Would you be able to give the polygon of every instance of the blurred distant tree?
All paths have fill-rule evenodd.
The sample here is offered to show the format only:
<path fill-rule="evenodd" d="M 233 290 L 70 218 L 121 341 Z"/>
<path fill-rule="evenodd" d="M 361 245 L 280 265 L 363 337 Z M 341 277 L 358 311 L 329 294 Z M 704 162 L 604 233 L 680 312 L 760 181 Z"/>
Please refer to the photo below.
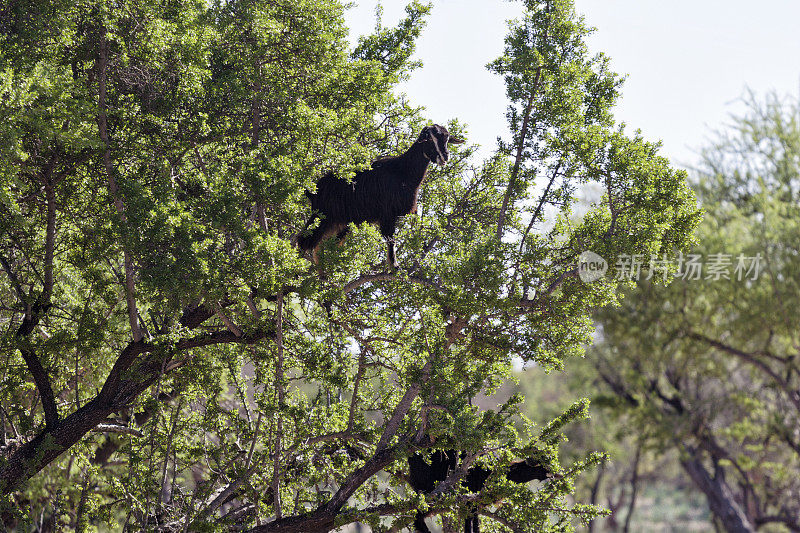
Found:
<path fill-rule="evenodd" d="M 643 281 L 623 300 L 622 307 L 605 310 L 600 319 L 603 342 L 590 351 L 606 403 L 614 403 L 615 411 L 649 448 L 678 451 L 680 463 L 685 473 L 705 495 L 717 525 L 726 531 L 752 531 L 769 526 L 800 532 L 800 368 L 797 363 L 800 337 L 796 316 L 800 301 L 800 104 L 797 100 L 782 100 L 774 96 L 762 102 L 750 97 L 749 111 L 720 134 L 719 142 L 704 152 L 695 185 L 706 214 L 699 231 L 699 245 L 693 253 L 703 255 L 706 269 L 698 279 L 677 279 L 666 287 Z M 760 272 L 737 270 L 740 257 L 760 257 Z M 730 279 L 719 278 L 709 265 L 726 263 Z M 756 266 L 748 259 L 745 269 Z"/>
<path fill-rule="evenodd" d="M 522 413 L 536 420 L 548 420 L 566 408 L 574 390 L 579 390 L 591 400 L 590 421 L 568 426 L 564 432 L 568 440 L 559 447 L 563 461 L 569 461 L 581 457 L 587 449 L 602 450 L 608 458 L 592 473 L 577 479 L 575 497 L 578 501 L 603 507 L 608 513 L 591 521 L 586 528 L 587 532 L 620 531 L 653 531 L 671 528 L 680 531 L 701 530 L 710 528 L 709 515 L 703 496 L 686 476 L 679 464 L 677 450 L 660 447 L 639 436 L 641 418 L 632 418 L 617 410 L 618 399 L 609 393 L 590 358 L 580 359 L 574 358 L 566 362 L 564 372 L 545 372 L 534 366 L 518 374 L 518 384 L 505 386 L 507 393 L 520 393 L 526 398 Z"/>
<path fill-rule="evenodd" d="M 683 172 L 673 170 L 652 145 L 617 128 L 610 113 L 620 82 L 603 56 L 590 57 L 583 42 L 588 31 L 568 0 L 527 1 L 524 17 L 511 25 L 504 55 L 491 65 L 507 82 L 512 137 L 491 160 L 475 165 L 468 147 L 455 152 L 447 166 L 431 171 L 421 197 L 420 214 L 401 225 L 400 271 L 385 273 L 377 229 L 359 226 L 341 249 L 327 245 L 318 271 L 297 255 L 291 241 L 309 213 L 303 191 L 330 169 L 347 179 L 379 154 L 403 151 L 426 121 L 393 92 L 415 63 L 410 59 L 429 7 L 413 1 L 396 28 L 381 27 L 350 49 L 338 0 L 106 2 L 99 0 L 36 2 L 21 0 L 0 6 L 0 347 L 0 487 L 5 527 L 23 530 L 112 530 L 317 532 L 361 520 L 380 532 L 409 525 L 418 509 L 449 523 L 476 507 L 503 531 L 562 531 L 598 512 L 569 500 L 575 477 L 600 459 L 591 452 L 561 467 L 557 455 L 562 426 L 586 412 L 581 399 L 547 424 L 518 431 L 520 397 L 491 410 L 478 411 L 471 398 L 507 380 L 514 357 L 556 369 L 591 337 L 593 309 L 614 299 L 618 283 L 611 278 L 587 286 L 577 277 L 576 258 L 586 248 L 605 254 L 662 253 L 684 245 L 699 216 Z M 457 479 L 476 460 L 499 471 L 512 460 L 536 454 L 560 476 L 539 486 L 514 486 L 498 473 L 478 495 L 463 492 Z M 464 451 L 459 469 L 432 494 L 421 496 L 408 489 L 406 458 L 420 449 L 446 446 Z M 577 185 L 594 181 L 607 193 L 579 223 L 569 217 Z M 458 123 L 450 122 L 452 132 L 467 135 Z"/>

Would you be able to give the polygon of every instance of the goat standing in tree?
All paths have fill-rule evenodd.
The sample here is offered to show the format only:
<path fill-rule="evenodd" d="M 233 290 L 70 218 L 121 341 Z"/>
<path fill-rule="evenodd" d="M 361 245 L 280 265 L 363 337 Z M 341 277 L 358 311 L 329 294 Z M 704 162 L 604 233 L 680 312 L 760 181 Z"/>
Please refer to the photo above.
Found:
<path fill-rule="evenodd" d="M 447 479 L 456 469 L 460 453 L 455 450 L 435 450 L 430 453 L 430 465 L 421 453 L 416 453 L 408 458 L 409 470 L 409 482 L 414 490 L 424 494 L 432 492 L 437 484 Z M 560 477 L 532 458 L 510 463 L 505 477 L 510 481 L 516 483 L 524 483 L 534 480 L 543 481 L 552 477 Z M 470 493 L 479 493 L 483 488 L 492 471 L 477 465 L 469 468 L 463 478 L 462 483 Z M 466 517 L 464 525 L 464 533 L 479 533 L 479 519 L 477 508 Z M 425 522 L 423 514 L 418 512 L 414 522 L 416 533 L 431 533 Z"/>
<path fill-rule="evenodd" d="M 407 214 L 416 213 L 419 190 L 431 161 L 443 166 L 450 156 L 446 145 L 463 143 L 463 139 L 451 138 L 447 129 L 437 124 L 423 128 L 416 142 L 400 156 L 381 158 L 372 163 L 371 169 L 356 173 L 351 183 L 337 177 L 331 171 L 317 181 L 316 193 L 306 192 L 314 212 L 306 225 L 304 232 L 315 221 L 319 219 L 319 225 L 310 234 L 299 237 L 298 246 L 305 252 L 312 251 L 312 262 L 318 263 L 317 251 L 320 245 L 326 238 L 336 235 L 341 243 L 347 233 L 349 223 L 358 224 L 364 222 L 378 224 L 382 236 L 387 240 L 387 259 L 390 268 L 396 268 L 394 236 L 398 219 Z"/>

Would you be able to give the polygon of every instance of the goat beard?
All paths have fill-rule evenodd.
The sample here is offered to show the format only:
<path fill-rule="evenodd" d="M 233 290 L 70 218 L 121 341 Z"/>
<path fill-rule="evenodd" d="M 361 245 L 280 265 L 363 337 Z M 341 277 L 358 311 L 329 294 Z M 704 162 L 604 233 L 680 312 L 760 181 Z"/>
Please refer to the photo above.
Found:
<path fill-rule="evenodd" d="M 436 155 L 435 159 L 431 159 L 431 161 L 441 166 L 445 165 L 449 158 L 449 153 L 445 145 L 442 150 L 438 143 L 434 142 L 434 147 L 436 151 Z"/>

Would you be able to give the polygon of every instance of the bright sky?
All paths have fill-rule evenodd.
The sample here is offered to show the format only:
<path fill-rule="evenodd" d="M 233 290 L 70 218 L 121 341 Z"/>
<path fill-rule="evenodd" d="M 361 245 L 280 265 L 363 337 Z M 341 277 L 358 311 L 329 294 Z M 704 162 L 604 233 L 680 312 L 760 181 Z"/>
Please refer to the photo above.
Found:
<path fill-rule="evenodd" d="M 774 90 L 781 94 L 800 95 L 800 2 L 793 0 L 762 0 L 757 4 L 741 0 L 576 0 L 577 9 L 597 31 L 588 41 L 593 52 L 602 51 L 611 57 L 614 70 L 628 76 L 615 115 L 633 128 L 640 128 L 648 140 L 664 140 L 664 154 L 678 164 L 691 164 L 695 159 L 695 151 L 740 105 L 738 101 L 747 86 L 759 94 Z M 434 8 L 418 45 L 416 57 L 424 62 L 424 67 L 414 73 L 403 89 L 414 103 L 427 107 L 427 116 L 441 124 L 454 117 L 469 125 L 470 139 L 482 145 L 484 155 L 494 149 L 496 136 L 507 134 L 504 112 L 507 104 L 501 79 L 485 70 L 485 65 L 501 53 L 506 29 L 505 21 L 521 13 L 520 3 L 497 0 L 434 0 Z M 346 16 L 353 36 L 370 32 L 374 26 L 375 0 L 358 0 Z M 385 0 L 383 25 L 391 25 L 402 16 L 405 3 L 401 0 Z"/>

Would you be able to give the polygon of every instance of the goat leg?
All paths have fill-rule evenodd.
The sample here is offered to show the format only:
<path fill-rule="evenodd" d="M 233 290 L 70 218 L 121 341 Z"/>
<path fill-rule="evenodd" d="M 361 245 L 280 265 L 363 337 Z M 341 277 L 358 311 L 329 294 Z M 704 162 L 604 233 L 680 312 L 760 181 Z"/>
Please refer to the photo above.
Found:
<path fill-rule="evenodd" d="M 385 238 L 387 245 L 387 254 L 388 270 L 393 271 L 397 268 L 397 264 L 395 254 L 395 247 L 394 236 L 396 228 L 395 225 L 395 219 L 381 221 L 380 228 L 381 235 Z"/>
<path fill-rule="evenodd" d="M 395 250 L 395 243 L 394 238 L 387 238 L 387 259 L 388 267 L 390 271 L 394 271 L 398 266 L 396 261 Z"/>
<path fill-rule="evenodd" d="M 465 523 L 465 527 L 464 532 L 467 533 L 480 533 L 479 528 L 479 517 L 476 509 L 473 514 L 466 517 Z"/>

